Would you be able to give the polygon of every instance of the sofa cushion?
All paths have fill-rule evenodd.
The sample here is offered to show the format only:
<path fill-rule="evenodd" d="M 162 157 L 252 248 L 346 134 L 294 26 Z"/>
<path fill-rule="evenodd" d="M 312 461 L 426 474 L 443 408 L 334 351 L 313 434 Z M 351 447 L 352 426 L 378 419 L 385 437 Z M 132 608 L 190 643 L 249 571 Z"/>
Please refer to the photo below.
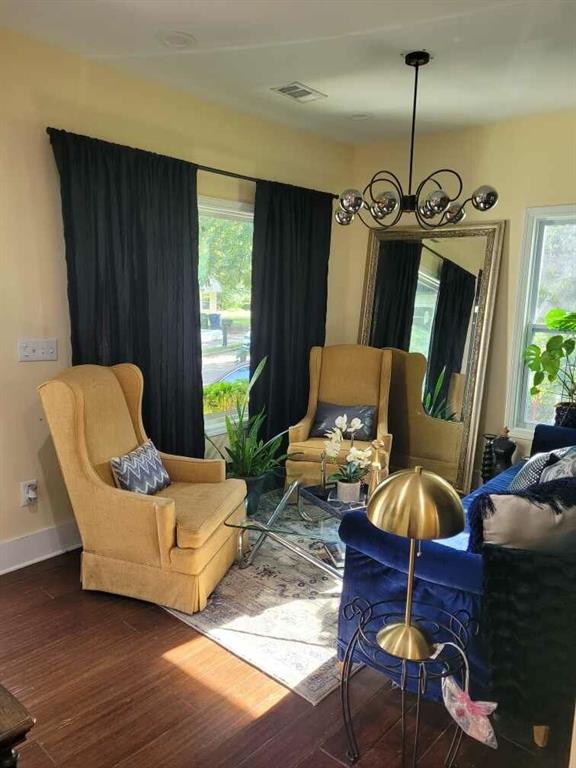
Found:
<path fill-rule="evenodd" d="M 538 504 L 529 499 L 512 495 L 492 496 L 494 512 L 486 516 L 483 521 L 484 543 L 517 549 L 551 552 L 576 552 L 576 507 L 565 507 L 558 513 L 548 504 Z"/>
<path fill-rule="evenodd" d="M 576 477 L 576 446 L 571 446 L 556 463 L 545 467 L 541 475 L 540 482 L 548 482 L 565 477 Z"/>
<path fill-rule="evenodd" d="M 157 495 L 173 499 L 175 503 L 176 519 L 177 545 L 182 548 L 198 548 L 203 546 L 208 539 L 225 520 L 245 500 L 246 488 L 244 481 L 235 479 L 228 479 L 219 483 L 173 483 Z"/>
<path fill-rule="evenodd" d="M 556 552 L 576 551 L 576 478 L 563 478 L 546 483 L 534 484 L 524 491 L 483 494 L 475 498 L 469 509 L 470 537 L 469 550 L 476 552 L 481 551 L 484 544 L 496 545 L 510 548 Z"/>
<path fill-rule="evenodd" d="M 541 482 L 541 475 L 546 468 L 554 464 L 561 459 L 570 448 L 564 447 L 552 451 L 537 453 L 530 457 L 516 476 L 510 485 L 509 490 L 514 491 L 524 490 L 530 486 Z"/>
<path fill-rule="evenodd" d="M 355 438 L 362 441 L 370 441 L 376 438 L 376 406 L 370 405 L 340 405 L 323 402 L 318 402 L 314 421 L 310 433 L 310 438 L 324 438 L 327 432 L 334 429 L 336 420 L 339 416 L 346 415 L 349 423 L 355 418 L 358 418 L 363 424 L 362 428 L 356 432 Z"/>
<path fill-rule="evenodd" d="M 159 454 L 152 441 L 148 440 L 142 445 L 127 454 L 110 459 L 110 466 L 116 486 L 123 490 L 150 495 L 155 494 L 170 485 L 171 480 Z"/>

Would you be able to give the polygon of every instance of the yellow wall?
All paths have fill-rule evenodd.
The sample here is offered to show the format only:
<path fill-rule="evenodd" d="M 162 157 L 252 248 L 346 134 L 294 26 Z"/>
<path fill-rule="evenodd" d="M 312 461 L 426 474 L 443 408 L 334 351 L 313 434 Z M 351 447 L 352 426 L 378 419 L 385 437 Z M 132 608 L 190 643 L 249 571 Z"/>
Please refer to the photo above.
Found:
<path fill-rule="evenodd" d="M 0 256 L 1 260 L 0 395 L 0 543 L 71 519 L 35 388 L 69 362 L 69 332 L 64 255 L 58 181 L 45 129 L 49 125 L 263 178 L 336 192 L 354 182 L 360 186 L 376 169 L 387 166 L 406 177 L 407 141 L 352 147 L 194 99 L 190 95 L 127 76 L 87 60 L 0 29 Z M 496 430 L 503 425 L 507 367 L 516 296 L 516 281 L 525 207 L 574 202 L 576 112 L 517 120 L 476 129 L 420 137 L 417 142 L 416 177 L 420 177 L 445 163 L 461 171 L 468 191 L 483 182 L 496 185 L 502 198 L 493 216 L 510 220 L 502 267 L 488 373 L 483 429 Z M 357 223 L 350 228 L 334 228 L 329 280 L 327 343 L 356 342 L 367 241 L 366 231 Z M 61 357 L 57 363 L 17 363 L 15 354 L 18 338 L 58 337 Z M 200 173 L 199 193 L 216 197 L 251 200 L 253 185 Z M 19 481 L 33 478 L 39 481 L 40 498 L 36 507 L 19 507 Z"/>
<path fill-rule="evenodd" d="M 576 201 L 576 110 L 518 119 L 482 127 L 417 137 L 414 178 L 418 181 L 439 167 L 452 167 L 460 172 L 464 181 L 464 191 L 469 193 L 483 182 L 495 186 L 500 196 L 497 207 L 487 214 L 477 213 L 470 205 L 466 222 L 505 219 L 508 224 L 500 273 L 480 432 L 496 432 L 504 426 L 506 393 L 517 292 L 517 281 L 523 232 L 524 214 L 527 207 L 568 204 Z M 364 145 L 356 149 L 354 183 L 363 187 L 375 171 L 384 168 L 392 170 L 404 181 L 407 177 L 408 141 L 404 140 Z M 367 239 L 367 232 L 358 221 L 351 224 L 351 258 L 344 264 L 350 284 L 346 295 L 347 341 L 355 341 L 358 327 Z M 406 217 L 408 224 L 415 224 L 413 217 Z"/>
<path fill-rule="evenodd" d="M 352 147 L 194 99 L 190 95 L 145 82 L 24 37 L 0 29 L 0 252 L 1 256 L 0 393 L 0 541 L 14 538 L 69 520 L 71 515 L 60 483 L 35 387 L 69 363 L 69 329 L 63 239 L 57 175 L 45 127 L 53 126 L 254 176 L 337 192 L 351 175 Z M 58 337 L 61 358 L 55 363 L 18 363 L 15 355 L 18 338 Z M 250 200 L 254 186 L 203 173 L 199 175 L 199 193 L 216 197 Z M 340 293 L 348 234 L 339 230 L 334 233 L 331 261 L 330 285 L 332 293 Z M 33 507 L 19 507 L 19 481 L 34 478 L 39 481 L 39 502 Z M 334 313 L 328 323 L 332 338 L 341 335 L 341 315 Z"/>

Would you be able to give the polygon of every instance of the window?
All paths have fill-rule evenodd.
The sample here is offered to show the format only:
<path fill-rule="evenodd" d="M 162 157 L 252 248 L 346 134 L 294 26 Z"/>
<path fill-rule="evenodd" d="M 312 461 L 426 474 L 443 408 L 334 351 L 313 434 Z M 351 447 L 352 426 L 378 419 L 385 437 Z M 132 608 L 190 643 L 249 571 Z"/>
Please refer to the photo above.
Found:
<path fill-rule="evenodd" d="M 249 377 L 251 274 L 253 216 L 251 208 L 244 205 L 204 198 L 199 199 L 199 276 L 201 311 L 202 369 L 204 392 L 205 427 L 208 434 L 223 433 L 223 415 L 232 410 L 237 395 L 245 392 Z"/>
<path fill-rule="evenodd" d="M 529 438 L 537 422 L 554 423 L 554 406 L 558 399 L 556 385 L 545 382 L 542 386 L 540 395 L 533 398 L 530 394 L 530 373 L 523 363 L 523 350 L 528 344 L 535 343 L 542 346 L 549 337 L 558 333 L 545 327 L 544 318 L 550 309 L 557 307 L 573 311 L 576 307 L 576 206 L 560 206 L 551 208 L 534 208 L 527 211 L 522 258 L 520 266 L 520 279 L 513 352 L 513 363 L 508 400 L 507 419 L 518 436 Z"/>
<path fill-rule="evenodd" d="M 420 269 L 418 277 L 409 350 L 411 352 L 420 352 L 428 359 L 431 335 L 439 287 L 439 279 Z"/>

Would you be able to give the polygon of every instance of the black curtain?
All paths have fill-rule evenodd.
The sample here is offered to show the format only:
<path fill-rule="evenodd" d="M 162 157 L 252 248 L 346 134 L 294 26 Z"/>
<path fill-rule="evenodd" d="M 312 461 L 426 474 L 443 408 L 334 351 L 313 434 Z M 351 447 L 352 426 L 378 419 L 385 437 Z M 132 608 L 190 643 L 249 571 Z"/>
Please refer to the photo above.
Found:
<path fill-rule="evenodd" d="M 251 330 L 251 373 L 263 357 L 268 356 L 267 367 L 251 393 L 250 410 L 252 414 L 266 408 L 267 417 L 262 436 L 270 437 L 300 420 L 306 412 L 309 390 L 309 353 L 311 346 L 324 344 L 327 295 L 327 282 L 332 216 L 332 195 L 324 193 L 260 180 L 256 186 L 252 267 Z"/>
<path fill-rule="evenodd" d="M 146 429 L 160 450 L 190 456 L 203 456 L 204 451 L 198 275 L 198 221 L 196 184 L 197 168 L 190 163 L 54 129 L 48 129 L 60 177 L 67 265 L 73 365 L 87 363 L 108 365 L 131 361 L 141 367 L 145 380 L 143 414 Z"/>
<path fill-rule="evenodd" d="M 380 243 L 376 273 L 372 320 L 369 341 L 370 345 L 378 348 L 391 347 L 408 351 L 409 349 L 422 245 L 419 241 L 386 241 Z"/>
<path fill-rule="evenodd" d="M 431 338 L 427 372 L 427 390 L 432 391 L 442 370 L 446 366 L 444 384 L 439 398 L 447 397 L 451 374 L 461 371 L 463 356 L 471 313 L 474 302 L 476 277 L 468 271 L 448 260 L 444 260 L 442 264 L 439 289 Z"/>

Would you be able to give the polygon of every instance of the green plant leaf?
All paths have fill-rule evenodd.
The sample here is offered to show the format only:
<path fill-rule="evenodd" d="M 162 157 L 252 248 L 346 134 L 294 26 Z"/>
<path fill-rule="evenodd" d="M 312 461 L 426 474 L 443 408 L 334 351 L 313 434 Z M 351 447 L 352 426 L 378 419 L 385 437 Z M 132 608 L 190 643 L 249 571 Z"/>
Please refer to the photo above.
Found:
<path fill-rule="evenodd" d="M 561 352 L 563 347 L 564 339 L 563 335 L 554 335 L 549 338 L 547 342 L 546 347 L 547 351 L 552 351 Z"/>
<path fill-rule="evenodd" d="M 558 308 L 554 308 L 548 311 L 544 319 L 546 326 L 554 330 L 576 332 L 576 312 L 572 311 L 572 312 Z"/>

